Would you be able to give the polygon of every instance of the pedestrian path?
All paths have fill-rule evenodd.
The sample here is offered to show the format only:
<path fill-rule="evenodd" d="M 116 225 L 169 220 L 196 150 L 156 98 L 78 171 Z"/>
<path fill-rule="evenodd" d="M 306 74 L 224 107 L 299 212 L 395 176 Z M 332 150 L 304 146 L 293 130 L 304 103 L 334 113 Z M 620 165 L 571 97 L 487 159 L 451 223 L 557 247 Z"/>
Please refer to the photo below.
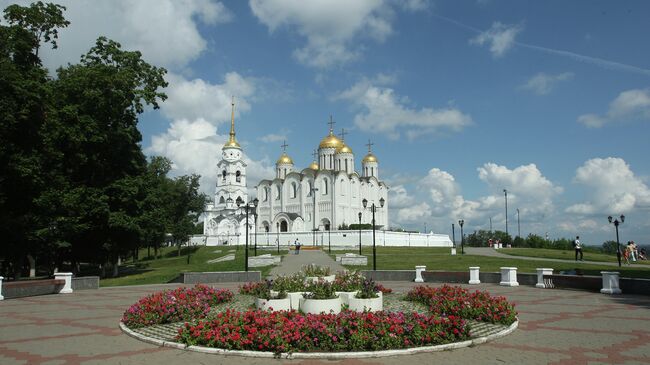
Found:
<path fill-rule="evenodd" d="M 328 254 L 321 250 L 301 250 L 300 254 L 296 255 L 292 252 L 282 258 L 280 265 L 274 267 L 271 271 L 269 276 L 272 278 L 282 275 L 289 275 L 298 272 L 306 265 L 312 264 L 329 267 L 332 273 L 345 270 L 345 268 L 331 258 Z"/>
<path fill-rule="evenodd" d="M 467 254 L 472 255 L 495 257 L 501 258 L 514 259 L 555 262 L 576 262 L 572 259 L 560 259 L 546 258 L 523 256 L 508 255 L 500 252 L 499 251 L 489 247 L 470 247 L 466 246 L 464 249 Z M 608 266 L 618 266 L 618 262 L 591 261 L 585 260 L 579 262 L 583 264 L 590 264 Z M 626 264 L 622 264 L 627 267 L 637 267 L 646 268 L 650 267 L 649 265 L 639 264 Z"/>

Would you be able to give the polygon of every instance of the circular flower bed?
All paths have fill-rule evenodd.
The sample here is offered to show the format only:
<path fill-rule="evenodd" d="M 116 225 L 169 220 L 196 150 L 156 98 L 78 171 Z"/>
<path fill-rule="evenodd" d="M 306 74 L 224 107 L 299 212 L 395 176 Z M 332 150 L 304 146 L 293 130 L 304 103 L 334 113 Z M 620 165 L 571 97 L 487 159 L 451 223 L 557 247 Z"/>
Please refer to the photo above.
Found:
<path fill-rule="evenodd" d="M 156 293 L 142 299 L 126 311 L 122 320 L 124 326 L 139 331 L 149 331 L 142 326 L 149 326 L 153 329 L 172 325 L 172 331 L 165 341 L 171 341 L 188 346 L 197 346 L 230 350 L 244 350 L 276 354 L 351 352 L 419 348 L 460 342 L 473 343 L 475 338 L 471 333 L 473 327 L 496 326 L 498 332 L 507 333 L 516 327 L 516 313 L 514 306 L 501 297 L 492 297 L 486 292 L 470 292 L 465 289 L 446 285 L 438 288 L 423 286 L 415 287 L 404 296 L 389 300 L 401 303 L 397 308 L 391 304 L 392 309 L 376 312 L 357 312 L 344 310 L 339 314 L 306 314 L 295 311 L 267 311 L 247 309 L 233 310 L 228 308 L 238 303 L 222 305 L 220 311 L 210 307 L 230 301 L 234 295 L 229 291 L 213 289 L 202 284 L 190 289 L 183 288 Z M 241 291 L 253 294 L 263 287 L 267 291 L 270 283 L 257 284 L 245 284 Z"/>

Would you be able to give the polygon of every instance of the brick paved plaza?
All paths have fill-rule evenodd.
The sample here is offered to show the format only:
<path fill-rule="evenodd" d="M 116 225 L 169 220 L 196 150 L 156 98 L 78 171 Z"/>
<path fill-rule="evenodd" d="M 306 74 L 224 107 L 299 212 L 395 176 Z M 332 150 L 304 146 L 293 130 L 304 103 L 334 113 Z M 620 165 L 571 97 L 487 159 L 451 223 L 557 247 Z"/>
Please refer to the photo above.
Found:
<path fill-rule="evenodd" d="M 113 288 L 80 291 L 67 295 L 52 295 L 0 301 L 0 364 L 184 364 L 260 364 L 264 363 L 321 364 L 343 363 L 348 364 L 447 364 L 499 364 L 508 363 L 531 364 L 650 364 L 650 297 L 624 295 L 614 296 L 578 291 L 543 289 L 523 286 L 517 287 L 501 287 L 490 283 L 470 287 L 486 290 L 495 295 L 504 295 L 518 306 L 520 325 L 514 333 L 496 341 L 471 348 L 435 353 L 376 359 L 336 361 L 254 359 L 202 354 L 158 347 L 138 341 L 121 332 L 118 323 L 124 310 L 143 296 L 154 291 L 177 286 L 172 284 Z M 404 282 L 385 282 L 397 292 L 403 292 L 415 284 Z M 231 283 L 217 286 L 236 290 L 239 284 Z"/>

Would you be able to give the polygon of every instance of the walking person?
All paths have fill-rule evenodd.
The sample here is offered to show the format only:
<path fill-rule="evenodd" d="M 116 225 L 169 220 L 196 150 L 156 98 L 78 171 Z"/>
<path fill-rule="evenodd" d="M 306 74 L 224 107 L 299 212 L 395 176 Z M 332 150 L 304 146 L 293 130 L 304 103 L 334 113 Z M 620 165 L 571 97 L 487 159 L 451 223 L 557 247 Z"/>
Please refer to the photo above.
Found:
<path fill-rule="evenodd" d="M 575 261 L 578 261 L 578 256 L 580 256 L 580 261 L 583 261 L 583 255 L 581 243 L 579 239 L 579 236 L 576 236 L 576 238 L 573 243 L 573 246 L 575 250 Z"/>
<path fill-rule="evenodd" d="M 300 250 L 301 245 L 298 239 L 296 239 L 294 245 L 295 243 L 296 253 L 298 256 L 300 252 Z"/>

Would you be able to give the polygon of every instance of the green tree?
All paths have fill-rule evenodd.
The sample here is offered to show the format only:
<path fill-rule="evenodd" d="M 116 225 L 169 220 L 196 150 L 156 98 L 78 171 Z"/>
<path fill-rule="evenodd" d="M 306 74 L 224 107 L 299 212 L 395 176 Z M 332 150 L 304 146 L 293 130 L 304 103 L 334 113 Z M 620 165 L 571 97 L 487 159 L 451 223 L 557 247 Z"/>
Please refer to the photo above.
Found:
<path fill-rule="evenodd" d="M 603 252 L 610 254 L 614 254 L 617 253 L 617 243 L 616 241 L 608 240 L 610 241 L 605 241 L 602 245 Z"/>
<path fill-rule="evenodd" d="M 11 5 L 4 10 L 4 18 L 7 25 L 0 24 L 0 232 L 4 242 L 2 251 L 3 263 L 2 271 L 16 277 L 20 277 L 23 259 L 28 255 L 34 257 L 49 251 L 42 246 L 42 230 L 37 227 L 39 221 L 36 206 L 36 201 L 46 181 L 41 172 L 43 167 L 42 160 L 43 147 L 41 131 L 49 111 L 50 99 L 50 82 L 38 56 L 38 50 L 42 42 L 49 43 L 56 49 L 57 29 L 66 27 L 69 23 L 63 18 L 63 6 L 39 2 L 26 7 Z"/>
<path fill-rule="evenodd" d="M 178 177 L 174 180 L 173 189 L 169 197 L 172 203 L 171 224 L 169 230 L 178 249 L 178 256 L 180 256 L 180 249 L 182 244 L 188 241 L 189 237 L 192 233 L 199 217 L 203 211 L 207 200 L 206 196 L 199 192 L 199 175 L 194 174 L 190 176 L 182 176 Z"/>

